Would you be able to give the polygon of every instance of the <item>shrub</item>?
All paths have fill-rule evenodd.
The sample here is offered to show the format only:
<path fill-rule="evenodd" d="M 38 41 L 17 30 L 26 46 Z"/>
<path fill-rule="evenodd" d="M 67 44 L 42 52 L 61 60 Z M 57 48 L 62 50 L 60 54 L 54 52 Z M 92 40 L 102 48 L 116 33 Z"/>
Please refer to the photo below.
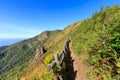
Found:
<path fill-rule="evenodd" d="M 26 80 L 24 76 L 23 78 L 20 79 L 22 80 Z"/>
<path fill-rule="evenodd" d="M 46 56 L 45 61 L 46 66 L 47 65 L 51 63 L 54 59 L 54 58 L 53 54 L 49 54 L 51 55 Z"/>

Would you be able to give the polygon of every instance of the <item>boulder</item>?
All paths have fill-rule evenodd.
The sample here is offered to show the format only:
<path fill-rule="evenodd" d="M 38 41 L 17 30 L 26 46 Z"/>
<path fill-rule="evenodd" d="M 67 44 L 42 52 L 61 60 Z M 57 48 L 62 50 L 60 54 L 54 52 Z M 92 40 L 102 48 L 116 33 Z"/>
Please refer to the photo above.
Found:
<path fill-rule="evenodd" d="M 58 54 L 54 54 L 55 62 L 57 62 L 58 64 L 59 56 Z"/>

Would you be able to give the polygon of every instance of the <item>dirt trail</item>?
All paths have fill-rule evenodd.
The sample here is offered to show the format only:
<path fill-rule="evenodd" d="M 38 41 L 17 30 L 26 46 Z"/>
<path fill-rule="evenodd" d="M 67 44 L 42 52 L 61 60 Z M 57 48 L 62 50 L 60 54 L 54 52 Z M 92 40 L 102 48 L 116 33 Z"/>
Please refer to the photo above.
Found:
<path fill-rule="evenodd" d="M 81 57 L 83 56 L 77 56 L 74 51 L 72 47 L 71 42 L 69 46 L 70 50 L 71 56 L 74 61 L 73 63 L 74 71 L 77 71 L 76 75 L 75 80 L 87 80 L 86 72 L 87 68 L 87 66 L 82 62 Z"/>

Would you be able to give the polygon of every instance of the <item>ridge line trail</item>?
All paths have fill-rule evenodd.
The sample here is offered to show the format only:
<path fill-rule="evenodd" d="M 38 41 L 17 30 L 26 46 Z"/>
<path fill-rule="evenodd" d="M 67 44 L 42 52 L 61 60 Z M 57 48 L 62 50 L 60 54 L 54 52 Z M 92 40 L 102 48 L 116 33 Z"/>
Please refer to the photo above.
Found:
<path fill-rule="evenodd" d="M 73 64 L 74 71 L 77 71 L 76 75 L 75 80 L 87 80 L 86 72 L 87 68 L 87 64 L 86 66 L 81 59 L 82 56 L 80 56 L 76 55 L 72 47 L 72 44 L 70 42 L 69 45 L 70 52 L 71 56 L 73 61 L 74 59 Z"/>

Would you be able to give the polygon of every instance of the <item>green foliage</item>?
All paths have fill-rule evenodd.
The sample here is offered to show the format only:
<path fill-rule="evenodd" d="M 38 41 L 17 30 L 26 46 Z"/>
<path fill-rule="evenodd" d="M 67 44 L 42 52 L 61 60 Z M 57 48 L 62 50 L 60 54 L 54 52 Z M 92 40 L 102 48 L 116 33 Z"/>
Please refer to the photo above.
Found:
<path fill-rule="evenodd" d="M 94 14 L 91 19 L 89 19 L 82 21 L 80 26 L 75 29 L 70 36 L 71 41 L 74 48 L 77 53 L 77 54 L 81 54 L 87 52 L 89 55 L 88 59 L 86 59 L 87 64 L 93 66 L 93 71 L 88 75 L 93 75 L 94 73 L 94 77 L 97 79 L 108 80 L 119 80 L 120 78 L 117 76 L 120 76 L 120 72 L 119 74 L 120 68 L 119 70 L 120 64 L 120 59 L 119 61 L 120 55 L 120 7 L 116 5 L 110 8 L 106 7 L 108 8 L 103 7 L 101 11 Z"/>
<path fill-rule="evenodd" d="M 103 80 L 112 80 L 111 76 L 109 75 L 111 74 L 102 74 Z"/>
<path fill-rule="evenodd" d="M 30 61 L 35 55 L 36 51 L 36 47 L 38 46 L 42 46 L 43 45 L 47 42 L 50 41 L 51 37 L 55 36 L 56 34 L 60 32 L 60 30 L 57 30 L 53 31 L 46 31 L 42 33 L 41 34 L 29 39 L 16 43 L 7 47 L 8 46 L 4 47 L 0 47 L 0 79 L 5 80 L 13 80 L 17 79 L 18 75 L 22 73 L 22 72 L 28 65 Z M 38 41 L 39 36 L 40 37 L 44 35 L 48 37 L 42 41 Z M 29 47 L 28 43 L 29 45 L 30 43 L 32 47 Z"/>
<path fill-rule="evenodd" d="M 90 59 L 91 60 L 89 64 L 94 65 L 95 65 L 97 60 L 95 59 L 98 59 L 94 56 L 91 56 Z"/>
<path fill-rule="evenodd" d="M 115 65 L 120 68 L 120 59 L 117 59 Z"/>
<path fill-rule="evenodd" d="M 22 78 L 21 79 L 21 80 L 25 80 L 25 77 L 24 77 Z"/>
<path fill-rule="evenodd" d="M 45 61 L 46 66 L 47 65 L 51 63 L 54 59 L 54 55 L 52 54 L 48 54 L 50 55 L 46 56 Z"/>
<path fill-rule="evenodd" d="M 40 73 L 38 80 L 54 80 L 54 74 L 51 72 L 49 72 L 45 69 L 44 68 L 41 74 Z"/>
<path fill-rule="evenodd" d="M 53 31 L 47 31 L 43 32 L 40 36 L 39 35 L 35 37 L 15 44 L 5 48 L 6 49 L 0 50 L 0 55 L 2 55 L 2 57 L 0 61 L 0 78 L 3 80 L 15 80 L 15 79 L 28 65 L 28 63 L 33 56 L 35 55 L 35 51 L 37 46 L 45 45 L 46 46 L 49 53 L 58 52 L 63 48 L 61 47 L 64 41 L 69 37 L 72 43 L 72 45 L 75 51 L 78 55 L 81 54 L 85 55 L 86 54 L 88 53 L 89 57 L 86 60 L 86 61 L 89 65 L 93 67 L 93 69 L 92 70 L 88 72 L 88 76 L 91 76 L 97 80 L 120 80 L 120 33 L 120 7 L 116 5 L 110 8 L 106 7 L 101 8 L 101 11 L 96 13 L 92 16 L 92 18 L 81 21 L 71 25 L 60 32 L 59 30 Z M 43 70 L 41 75 L 34 78 L 33 80 L 53 80 L 54 75 L 59 67 L 56 66 L 53 71 L 53 72 L 50 73 L 45 70 Z M 55 59 L 53 55 L 46 55 L 45 62 L 45 64 L 48 64 Z M 45 35 L 48 37 L 47 38 L 40 42 L 38 41 L 38 37 L 40 37 L 41 35 Z M 32 48 L 29 47 L 28 44 L 32 44 Z M 64 71 L 63 69 L 63 73 L 65 74 Z"/>
<path fill-rule="evenodd" d="M 87 71 L 87 77 L 88 75 L 90 79 L 92 79 L 96 77 L 96 74 L 95 73 L 91 71 Z"/>
<path fill-rule="evenodd" d="M 120 68 L 118 68 L 117 71 L 118 74 L 120 74 Z"/>
<path fill-rule="evenodd" d="M 59 69 L 56 65 L 53 69 L 53 73 L 56 74 L 57 74 L 57 73 Z"/>

